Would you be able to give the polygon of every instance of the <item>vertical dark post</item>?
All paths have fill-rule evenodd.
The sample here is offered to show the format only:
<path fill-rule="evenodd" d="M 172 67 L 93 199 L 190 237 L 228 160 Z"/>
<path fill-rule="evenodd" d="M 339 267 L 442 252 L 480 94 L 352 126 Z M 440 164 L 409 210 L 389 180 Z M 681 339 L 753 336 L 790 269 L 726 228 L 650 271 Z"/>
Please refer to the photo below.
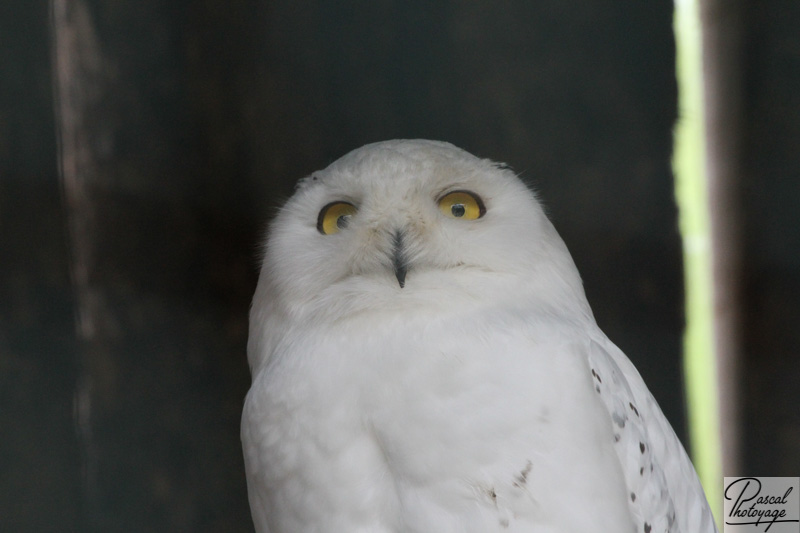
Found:
<path fill-rule="evenodd" d="M 742 244 L 741 219 L 742 205 L 740 199 L 742 172 L 744 74 L 742 64 L 743 22 L 741 18 L 742 1 L 703 0 L 700 4 L 703 40 L 703 65 L 706 133 L 706 160 L 711 238 L 713 313 L 713 337 L 716 355 L 720 402 L 719 407 L 723 475 L 737 475 L 741 472 L 740 453 L 741 426 L 739 405 L 741 389 L 739 385 L 741 360 L 742 306 Z"/>
<path fill-rule="evenodd" d="M 112 318 L 103 291 L 93 290 L 91 272 L 98 255 L 96 248 L 97 223 L 95 206 L 100 199 L 93 196 L 93 185 L 101 181 L 94 159 L 96 142 L 92 122 L 99 119 L 97 105 L 102 93 L 102 77 L 107 67 L 103 62 L 86 3 L 81 0 L 51 0 L 52 55 L 55 84 L 55 104 L 58 138 L 58 152 L 70 243 L 72 284 L 76 303 L 76 328 L 81 354 L 81 373 L 76 384 L 74 417 L 81 450 L 82 479 L 81 506 L 84 525 L 93 525 L 93 518 L 99 514 L 98 455 L 93 433 L 93 404 L 102 380 L 102 373 L 96 366 L 110 366 L 111 353 L 101 340 L 109 326 L 103 320 Z"/>

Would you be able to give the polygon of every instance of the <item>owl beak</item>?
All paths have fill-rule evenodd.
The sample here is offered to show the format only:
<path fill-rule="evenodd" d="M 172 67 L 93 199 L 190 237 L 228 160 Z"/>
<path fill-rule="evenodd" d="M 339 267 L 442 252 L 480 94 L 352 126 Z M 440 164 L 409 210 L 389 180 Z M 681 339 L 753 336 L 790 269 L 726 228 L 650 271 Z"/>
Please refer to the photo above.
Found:
<path fill-rule="evenodd" d="M 408 264 L 405 249 L 403 242 L 403 231 L 396 231 L 393 236 L 392 267 L 401 289 L 404 288 L 406 275 L 408 268 Z"/>

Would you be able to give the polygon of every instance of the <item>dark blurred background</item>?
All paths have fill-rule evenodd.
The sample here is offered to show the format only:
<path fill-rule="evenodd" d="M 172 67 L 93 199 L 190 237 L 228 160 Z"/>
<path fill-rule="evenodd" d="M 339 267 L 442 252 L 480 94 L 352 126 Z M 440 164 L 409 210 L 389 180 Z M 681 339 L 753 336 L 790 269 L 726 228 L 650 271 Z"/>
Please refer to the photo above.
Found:
<path fill-rule="evenodd" d="M 393 138 L 445 139 L 480 156 L 510 163 L 539 192 L 580 268 L 599 324 L 636 364 L 677 431 L 686 438 L 680 360 L 683 319 L 683 276 L 670 161 L 677 105 L 671 1 L 562 0 L 490 2 L 226 0 L 4 0 L 0 5 L 0 531 L 252 531 L 239 440 L 239 415 L 249 381 L 245 350 L 249 301 L 257 276 L 258 243 L 272 211 L 291 192 L 294 181 L 364 143 Z M 743 255 L 742 471 L 731 475 L 797 475 L 800 470 L 800 216 L 800 4 L 794 0 L 737 0 L 740 44 L 732 90 L 741 91 L 739 164 Z"/>

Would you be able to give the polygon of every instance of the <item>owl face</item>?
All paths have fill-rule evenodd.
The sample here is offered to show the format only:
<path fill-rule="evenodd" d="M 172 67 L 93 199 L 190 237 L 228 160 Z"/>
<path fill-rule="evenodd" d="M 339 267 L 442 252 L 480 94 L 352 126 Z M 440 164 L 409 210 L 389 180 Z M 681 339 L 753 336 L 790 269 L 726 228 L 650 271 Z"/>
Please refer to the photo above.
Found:
<path fill-rule="evenodd" d="M 512 172 L 488 160 L 479 159 L 447 143 L 427 141 L 391 141 L 364 146 L 300 182 L 296 192 L 276 218 L 270 231 L 262 279 L 275 305 L 281 305 L 294 314 L 332 314 L 340 317 L 354 312 L 394 309 L 408 304 L 436 306 L 461 305 L 471 301 L 497 296 L 504 291 L 523 291 L 534 279 L 546 283 L 555 260 L 567 252 L 532 193 Z"/>

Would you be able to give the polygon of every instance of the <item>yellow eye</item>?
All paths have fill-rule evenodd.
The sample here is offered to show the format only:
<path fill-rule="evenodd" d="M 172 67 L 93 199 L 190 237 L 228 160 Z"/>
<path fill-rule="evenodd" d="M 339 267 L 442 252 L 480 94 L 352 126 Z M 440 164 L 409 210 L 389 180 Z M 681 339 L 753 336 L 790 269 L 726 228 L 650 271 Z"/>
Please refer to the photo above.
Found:
<path fill-rule="evenodd" d="M 438 204 L 439 208 L 444 215 L 451 218 L 474 220 L 483 216 L 486 211 L 485 207 L 481 199 L 475 194 L 468 191 L 460 190 L 448 193 L 438 200 Z"/>
<path fill-rule="evenodd" d="M 347 202 L 337 201 L 328 204 L 322 208 L 318 216 L 317 225 L 319 232 L 325 235 L 329 235 L 337 233 L 342 229 L 346 228 L 349 223 L 351 216 L 355 214 L 357 210 L 355 206 Z"/>

